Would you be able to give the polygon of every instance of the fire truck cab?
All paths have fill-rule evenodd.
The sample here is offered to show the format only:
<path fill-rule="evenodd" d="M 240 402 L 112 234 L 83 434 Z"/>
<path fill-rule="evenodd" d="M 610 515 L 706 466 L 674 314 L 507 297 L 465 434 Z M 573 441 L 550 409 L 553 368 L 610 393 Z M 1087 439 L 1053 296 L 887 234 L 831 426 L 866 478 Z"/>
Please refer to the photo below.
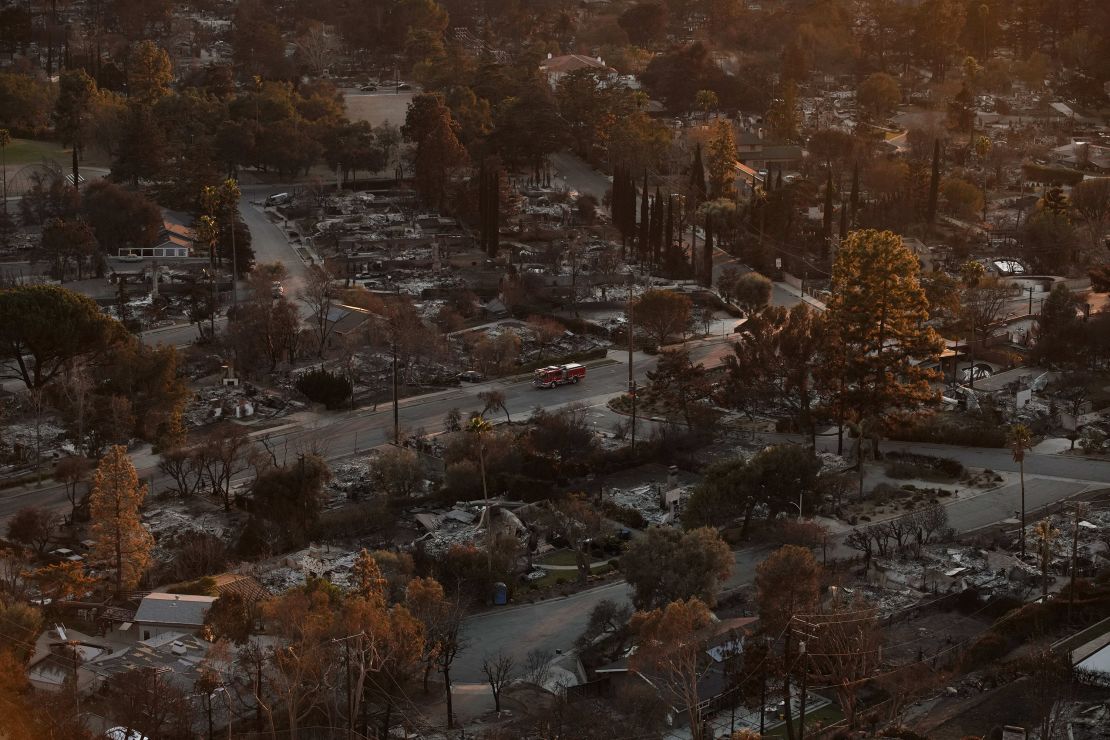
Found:
<path fill-rule="evenodd" d="M 560 385 L 569 384 L 575 384 L 586 377 L 586 367 L 580 364 L 573 363 L 562 365 L 545 367 L 535 371 L 533 385 L 538 388 L 553 388 Z"/>

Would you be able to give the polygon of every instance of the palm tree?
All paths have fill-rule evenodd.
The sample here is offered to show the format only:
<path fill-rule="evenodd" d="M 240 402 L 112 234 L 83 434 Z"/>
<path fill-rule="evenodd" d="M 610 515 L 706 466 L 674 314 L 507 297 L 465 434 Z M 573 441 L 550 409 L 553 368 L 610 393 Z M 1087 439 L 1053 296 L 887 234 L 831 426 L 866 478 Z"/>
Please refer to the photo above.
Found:
<path fill-rule="evenodd" d="M 492 572 L 492 518 L 489 501 L 488 490 L 484 460 L 484 437 L 492 428 L 492 424 L 480 414 L 476 414 L 470 418 L 467 427 L 467 431 L 475 435 L 477 439 L 477 443 L 484 502 L 487 533 L 487 561 L 488 569 Z"/>
<path fill-rule="evenodd" d="M 1007 445 L 1012 452 L 1013 460 L 1019 464 L 1021 499 L 1021 512 L 1020 554 L 1023 559 L 1025 555 L 1025 525 L 1026 519 L 1024 473 L 1024 465 L 1025 453 L 1032 449 L 1032 434 L 1030 429 L 1022 424 L 1015 424 L 1010 428 L 1007 440 Z"/>
<path fill-rule="evenodd" d="M 695 103 L 703 112 L 705 121 L 708 122 L 709 118 L 709 111 L 716 108 L 719 102 L 718 97 L 714 91 L 705 89 L 697 91 L 695 98 Z"/>
<path fill-rule="evenodd" d="M 1052 526 L 1051 522 L 1047 519 L 1037 522 L 1034 528 L 1034 534 L 1038 542 L 1038 552 L 1042 574 L 1042 603 L 1046 603 L 1048 596 L 1048 573 L 1052 552 L 1051 546 L 1059 534 L 1059 530 Z"/>

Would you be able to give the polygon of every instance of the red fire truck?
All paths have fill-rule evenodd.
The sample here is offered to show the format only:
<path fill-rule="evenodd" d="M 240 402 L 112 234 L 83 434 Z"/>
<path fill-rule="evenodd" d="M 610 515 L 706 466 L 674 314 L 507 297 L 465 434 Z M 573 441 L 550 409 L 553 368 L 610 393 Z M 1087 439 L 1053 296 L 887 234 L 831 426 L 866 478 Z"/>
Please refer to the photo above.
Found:
<path fill-rule="evenodd" d="M 569 384 L 576 384 L 586 376 L 586 367 L 580 364 L 574 363 L 562 365 L 545 367 L 535 371 L 533 385 L 538 388 L 553 388 L 560 385 Z"/>

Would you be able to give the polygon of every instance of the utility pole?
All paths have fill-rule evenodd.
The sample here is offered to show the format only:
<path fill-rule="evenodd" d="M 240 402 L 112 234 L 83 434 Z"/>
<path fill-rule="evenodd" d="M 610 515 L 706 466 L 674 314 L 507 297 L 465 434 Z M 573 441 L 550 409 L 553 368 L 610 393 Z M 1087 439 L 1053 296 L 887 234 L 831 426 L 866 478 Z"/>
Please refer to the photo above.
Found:
<path fill-rule="evenodd" d="M 801 663 L 802 671 L 800 693 L 799 725 L 798 740 L 804 740 L 807 693 L 808 661 L 808 654 L 806 651 L 806 643 L 800 640 L 799 645 L 800 654 L 798 659 Z M 789 697 L 787 697 L 786 701 L 790 701 Z"/>
<path fill-rule="evenodd" d="M 398 375 L 397 342 L 396 337 L 394 337 L 391 345 L 392 349 L 392 390 L 393 412 L 393 443 L 395 447 L 400 447 L 399 426 L 398 385 Z"/>
<path fill-rule="evenodd" d="M 634 312 L 633 295 L 634 277 L 630 279 L 628 291 L 628 310 L 627 323 L 628 345 L 628 389 L 631 400 L 631 451 L 635 453 L 636 437 L 636 416 L 637 390 L 633 365 L 634 343 Z"/>
<path fill-rule="evenodd" d="M 1033 293 L 1034 289 L 1033 286 L 1030 286 L 1026 289 L 1028 293 L 1028 315 L 1032 315 L 1033 311 Z"/>

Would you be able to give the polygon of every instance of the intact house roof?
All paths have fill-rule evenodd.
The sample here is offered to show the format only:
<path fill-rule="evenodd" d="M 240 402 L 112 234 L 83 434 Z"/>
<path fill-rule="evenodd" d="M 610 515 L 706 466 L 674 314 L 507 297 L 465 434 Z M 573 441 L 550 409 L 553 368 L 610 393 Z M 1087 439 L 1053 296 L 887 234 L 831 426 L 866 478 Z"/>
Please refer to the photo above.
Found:
<path fill-rule="evenodd" d="M 217 597 L 160 593 L 151 593 L 142 599 L 134 618 L 135 623 L 163 625 L 203 626 L 206 613 L 215 601 Z"/>
<path fill-rule="evenodd" d="M 541 62 L 540 70 L 548 74 L 566 74 L 580 69 L 589 68 L 604 70 L 611 70 L 601 59 L 575 54 L 570 55 L 550 56 Z"/>

